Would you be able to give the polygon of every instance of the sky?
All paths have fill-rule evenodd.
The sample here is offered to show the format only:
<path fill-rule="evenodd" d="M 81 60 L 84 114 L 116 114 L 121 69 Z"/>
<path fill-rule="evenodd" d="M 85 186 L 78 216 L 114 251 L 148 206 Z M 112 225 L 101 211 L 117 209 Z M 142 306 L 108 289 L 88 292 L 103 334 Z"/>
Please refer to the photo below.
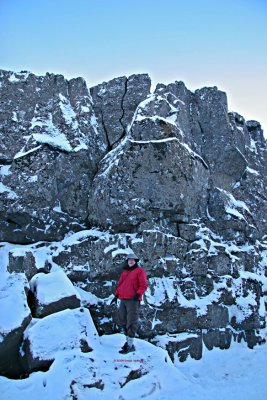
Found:
<path fill-rule="evenodd" d="M 47 72 L 64 75 L 68 79 L 79 76 L 85 78 L 89 87 L 120 76 L 128 76 L 134 73 L 149 73 L 154 88 L 157 83 L 169 83 L 182 80 L 188 88 L 193 91 L 204 86 L 216 86 L 227 93 L 229 111 L 236 111 L 247 120 L 258 120 L 267 135 L 267 0 L 96 0 L 0 0 L 0 68 L 13 71 L 28 70 L 40 76 Z"/>

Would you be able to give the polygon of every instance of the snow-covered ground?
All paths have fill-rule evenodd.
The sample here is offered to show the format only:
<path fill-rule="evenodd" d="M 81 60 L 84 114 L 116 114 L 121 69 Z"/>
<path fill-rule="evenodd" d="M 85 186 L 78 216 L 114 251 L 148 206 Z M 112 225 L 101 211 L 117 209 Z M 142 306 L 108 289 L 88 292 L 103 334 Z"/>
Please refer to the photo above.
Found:
<path fill-rule="evenodd" d="M 99 337 L 88 310 L 81 316 L 78 308 L 74 310 L 65 310 L 41 319 L 33 319 L 24 333 L 24 338 L 30 338 L 32 352 L 41 360 L 55 359 L 47 372 L 32 372 L 28 378 L 17 380 L 0 377 L 0 400 L 103 400 L 135 400 L 139 399 L 158 400 L 177 400 L 267 400 L 267 386 L 266 382 L 267 368 L 267 343 L 257 346 L 251 351 L 244 342 L 238 343 L 232 342 L 230 350 L 214 349 L 210 352 L 203 345 L 203 358 L 198 361 L 188 358 L 183 364 L 176 359 L 173 364 L 166 351 L 143 340 L 136 339 L 136 351 L 127 355 L 122 355 L 117 352 L 124 342 L 124 338 L 122 334 L 106 335 Z M 12 307 L 12 300 L 16 297 L 18 313 L 24 315 L 24 305 L 19 303 L 18 293 L 23 292 L 23 274 L 7 274 L 8 254 L 9 250 L 14 255 L 23 255 L 27 249 L 31 248 L 35 255 L 37 268 L 41 268 L 48 257 L 49 248 L 38 248 L 32 245 L 26 246 L 3 244 L 0 262 L 0 287 L 7 290 L 1 289 L 0 328 L 6 327 L 7 332 L 16 326 L 9 311 Z M 55 278 L 65 274 L 53 263 L 51 275 L 47 275 L 44 280 L 42 274 L 37 274 L 30 283 L 33 286 L 39 282 L 41 289 L 45 290 L 45 298 L 54 301 L 54 295 L 59 293 Z M 89 231 L 73 235 L 56 246 L 57 251 L 64 244 L 71 244 L 82 239 L 93 232 Z M 86 353 L 81 351 L 80 338 L 87 342 L 92 351 Z M 62 288 L 64 296 L 73 294 L 74 287 L 67 285 Z M 82 300 L 85 293 L 82 289 L 76 288 Z M 116 251 L 113 246 L 108 246 L 107 251 Z M 95 230 L 94 235 L 101 237 L 101 233 Z M 165 288 L 170 286 L 170 282 L 165 280 Z M 267 329 L 264 334 L 267 340 Z M 18 322 L 24 319 L 18 317 Z M 41 296 L 43 292 L 37 291 Z M 16 275 L 17 281 L 13 282 Z"/>
<path fill-rule="evenodd" d="M 146 398 L 152 400 L 167 400 L 172 399 L 195 400 L 263 400 L 267 398 L 267 386 L 266 382 L 267 366 L 267 343 L 257 347 L 252 350 L 248 349 L 244 343 L 238 344 L 234 343 L 230 350 L 220 350 L 204 351 L 203 358 L 199 361 L 189 359 L 185 362 L 173 365 L 164 350 L 144 341 L 136 339 L 136 352 L 125 355 L 118 354 L 118 350 L 124 341 L 123 335 L 118 334 L 95 337 L 94 350 L 89 353 L 82 353 L 78 350 L 59 352 L 54 362 L 48 371 L 32 373 L 26 380 L 10 380 L 0 376 L 0 386 L 1 400 L 45 400 L 49 399 L 58 400 L 76 399 L 81 400 L 106 399 L 115 400 L 133 400 Z M 132 376 L 138 378 L 127 382 L 127 377 Z"/>

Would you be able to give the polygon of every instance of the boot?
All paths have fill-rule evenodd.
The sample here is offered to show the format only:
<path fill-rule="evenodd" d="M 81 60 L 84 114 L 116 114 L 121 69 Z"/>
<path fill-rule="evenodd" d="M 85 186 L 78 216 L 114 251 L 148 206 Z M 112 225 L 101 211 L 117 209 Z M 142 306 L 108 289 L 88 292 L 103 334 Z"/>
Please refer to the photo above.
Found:
<path fill-rule="evenodd" d="M 135 346 L 134 345 L 130 346 L 129 347 L 128 343 L 125 343 L 125 344 L 121 350 L 118 352 L 121 354 L 126 354 L 132 352 L 136 351 L 135 350 Z"/>
<path fill-rule="evenodd" d="M 125 350 L 126 349 L 128 344 L 127 345 L 127 340 L 121 348 L 121 350 Z"/>

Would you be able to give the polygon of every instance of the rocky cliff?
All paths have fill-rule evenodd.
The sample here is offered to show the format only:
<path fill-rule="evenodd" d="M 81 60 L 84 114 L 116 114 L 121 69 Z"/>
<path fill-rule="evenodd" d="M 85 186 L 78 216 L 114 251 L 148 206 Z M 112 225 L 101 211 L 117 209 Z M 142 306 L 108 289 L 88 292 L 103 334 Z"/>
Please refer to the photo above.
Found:
<path fill-rule="evenodd" d="M 145 74 L 118 78 L 89 89 L 82 77 L 68 81 L 63 76 L 50 74 L 38 77 L 31 73 L 0 71 L 0 132 L 1 192 L 0 209 L 1 271 L 4 288 L 15 287 L 12 280 L 18 273 L 20 294 L 25 286 L 27 294 L 37 274 L 61 269 L 83 294 L 80 305 L 89 309 L 99 333 L 110 333 L 117 329 L 113 322 L 114 308 L 109 305 L 109 297 L 114 291 L 124 255 L 131 249 L 138 254 L 149 278 L 149 287 L 143 305 L 139 336 L 166 348 L 173 359 L 176 355 L 182 362 L 189 356 L 200 359 L 203 345 L 210 349 L 214 347 L 228 348 L 233 340 L 245 340 L 251 348 L 262 341 L 261 331 L 265 326 L 267 243 L 266 229 L 267 209 L 266 177 L 267 173 L 267 147 L 260 124 L 255 121 L 246 121 L 240 114 L 228 112 L 226 94 L 215 87 L 190 92 L 182 82 L 156 86 L 154 93 L 150 93 L 150 77 Z M 3 328 L 0 350 L 3 361 L 11 345 L 15 360 L 23 339 L 22 335 L 31 318 L 47 318 L 37 312 L 36 300 L 25 295 L 24 306 L 28 311 L 18 325 L 9 330 Z M 1 362 L 1 373 L 15 377 L 18 372 Z M 63 311 L 51 308 L 48 314 Z"/>

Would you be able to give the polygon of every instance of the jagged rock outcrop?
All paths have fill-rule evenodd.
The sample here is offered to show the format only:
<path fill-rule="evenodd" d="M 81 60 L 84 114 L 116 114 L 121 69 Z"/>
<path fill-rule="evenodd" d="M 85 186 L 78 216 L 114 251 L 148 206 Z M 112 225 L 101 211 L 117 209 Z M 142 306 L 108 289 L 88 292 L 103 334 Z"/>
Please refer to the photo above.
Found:
<path fill-rule="evenodd" d="M 246 340 L 250 348 L 261 341 L 261 331 L 265 325 L 265 309 L 267 289 L 266 276 L 267 165 L 266 161 L 267 147 L 260 124 L 256 121 L 246 121 L 236 112 L 228 113 L 226 94 L 215 87 L 201 89 L 191 93 L 182 82 L 156 86 L 154 93 L 150 94 L 150 78 L 146 74 L 117 78 L 88 90 L 82 77 L 67 82 L 61 75 L 36 76 L 32 74 L 1 71 L 0 154 L 1 161 L 0 240 L 14 245 L 3 245 L 7 253 L 6 269 L 10 272 L 24 272 L 30 281 L 39 272 L 48 273 L 53 266 L 62 268 L 81 293 L 81 304 L 89 308 L 99 333 L 110 333 L 117 329 L 112 321 L 116 309 L 109 304 L 109 297 L 114 291 L 124 257 L 130 249 L 137 253 L 148 273 L 149 285 L 143 306 L 139 335 L 167 349 L 173 358 L 175 352 L 183 362 L 189 355 L 197 359 L 201 357 L 203 345 L 210 349 L 214 347 L 228 348 L 233 340 Z"/>
<path fill-rule="evenodd" d="M 151 81 L 147 74 L 141 75 L 133 75 L 128 78 L 126 77 L 117 78 L 108 82 L 103 83 L 90 89 L 90 92 L 93 100 L 95 112 L 100 130 L 106 137 L 110 150 L 127 134 L 128 126 L 131 122 L 136 109 L 140 102 L 148 96 L 150 92 Z"/>

